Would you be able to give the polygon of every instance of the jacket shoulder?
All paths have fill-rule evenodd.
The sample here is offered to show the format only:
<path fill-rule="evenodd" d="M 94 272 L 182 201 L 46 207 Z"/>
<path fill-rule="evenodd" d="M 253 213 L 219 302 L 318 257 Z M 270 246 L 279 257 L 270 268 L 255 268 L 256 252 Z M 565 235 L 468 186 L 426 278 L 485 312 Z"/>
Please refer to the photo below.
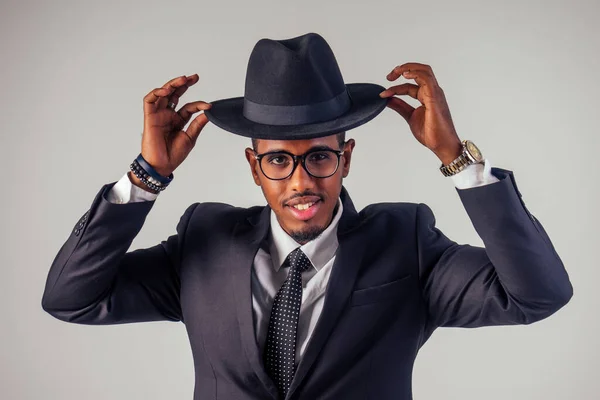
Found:
<path fill-rule="evenodd" d="M 414 218 L 420 203 L 404 202 L 383 202 L 379 203 L 370 204 L 360 211 L 359 214 L 363 220 L 382 218 L 388 218 L 403 220 L 407 218 Z"/>
<path fill-rule="evenodd" d="M 234 206 L 229 204 L 218 202 L 197 202 L 188 207 L 194 209 L 190 217 L 190 224 L 201 224 L 204 226 L 210 226 L 213 224 L 217 223 L 222 226 L 236 223 L 261 213 L 265 206 L 254 206 L 247 208 Z"/>

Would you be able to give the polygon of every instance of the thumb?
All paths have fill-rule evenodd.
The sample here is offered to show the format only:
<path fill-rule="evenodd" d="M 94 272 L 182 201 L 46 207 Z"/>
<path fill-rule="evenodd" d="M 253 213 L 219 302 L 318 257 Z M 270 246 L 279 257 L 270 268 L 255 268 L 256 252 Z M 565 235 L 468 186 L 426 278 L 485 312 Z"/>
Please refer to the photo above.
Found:
<path fill-rule="evenodd" d="M 397 112 L 408 122 L 415 108 L 410 105 L 404 101 L 397 97 L 390 97 L 387 106 Z"/>
<path fill-rule="evenodd" d="M 177 166 L 183 161 L 195 146 L 198 137 L 203 127 L 208 123 L 208 118 L 203 114 L 201 114 L 193 120 L 187 130 L 182 130 L 173 135 L 169 153 L 170 153 L 171 157 L 176 160 Z"/>
<path fill-rule="evenodd" d="M 200 133 L 204 127 L 209 121 L 207 116 L 203 113 L 202 113 L 193 119 L 188 128 L 186 133 L 190 138 L 194 144 Z"/>

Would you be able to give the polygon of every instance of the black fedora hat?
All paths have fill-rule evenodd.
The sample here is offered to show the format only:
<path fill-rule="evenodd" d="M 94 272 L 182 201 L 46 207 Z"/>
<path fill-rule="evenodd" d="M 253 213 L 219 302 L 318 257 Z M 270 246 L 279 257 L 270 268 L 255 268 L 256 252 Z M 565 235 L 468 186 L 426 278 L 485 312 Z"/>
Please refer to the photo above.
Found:
<path fill-rule="evenodd" d="M 247 68 L 244 96 L 213 101 L 211 109 L 204 111 L 210 121 L 220 128 L 238 135 L 254 138 L 284 140 L 317 138 L 352 129 L 365 123 L 377 116 L 386 106 L 388 99 L 379 97 L 379 93 L 386 89 L 382 86 L 371 83 L 355 83 L 345 84 L 333 52 L 323 37 L 314 32 L 284 40 L 261 39 L 255 46 L 250 56 Z"/>

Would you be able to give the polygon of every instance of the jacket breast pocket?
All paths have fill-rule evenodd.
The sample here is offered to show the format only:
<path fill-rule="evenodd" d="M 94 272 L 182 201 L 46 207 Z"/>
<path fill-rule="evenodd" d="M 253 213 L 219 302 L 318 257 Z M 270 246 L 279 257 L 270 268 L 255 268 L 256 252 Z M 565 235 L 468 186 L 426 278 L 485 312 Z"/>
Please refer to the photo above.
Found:
<path fill-rule="evenodd" d="M 351 306 L 355 306 L 381 302 L 385 301 L 389 301 L 400 297 L 406 293 L 406 289 L 412 275 L 408 274 L 396 280 L 376 286 L 355 290 L 353 291 L 351 299 Z"/>

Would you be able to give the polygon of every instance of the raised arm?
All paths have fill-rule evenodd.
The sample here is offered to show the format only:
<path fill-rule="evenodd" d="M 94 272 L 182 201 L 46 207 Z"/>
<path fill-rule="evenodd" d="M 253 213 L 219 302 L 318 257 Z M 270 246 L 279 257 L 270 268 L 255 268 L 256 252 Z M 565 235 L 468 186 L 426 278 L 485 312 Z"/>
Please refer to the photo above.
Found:
<path fill-rule="evenodd" d="M 430 208 L 424 204 L 419 205 L 417 215 L 418 252 L 423 293 L 429 309 L 430 319 L 427 329 L 427 337 L 437 326 L 476 327 L 494 325 L 529 324 L 549 316 L 566 304 L 572 296 L 573 289 L 563 264 L 541 224 L 526 208 L 511 171 L 493 167 L 492 172 L 500 181 L 492 184 L 463 190 L 456 189 L 474 227 L 484 243 L 485 248 L 468 245 L 460 245 L 446 237 L 435 225 L 435 218 Z"/>
<path fill-rule="evenodd" d="M 198 74 L 171 79 L 160 88 L 153 89 L 143 98 L 144 124 L 141 154 L 146 165 L 154 171 L 139 178 L 132 174 L 123 177 L 120 181 L 103 186 L 96 196 L 90 208 L 81 218 L 53 261 L 48 276 L 42 300 L 42 307 L 53 316 L 65 321 L 90 324 L 108 324 L 163 320 L 177 321 L 182 318 L 179 300 L 179 275 L 180 255 L 189 219 L 198 202 L 188 207 L 177 225 L 177 233 L 153 247 L 126 252 L 140 230 L 161 188 L 152 190 L 153 175 L 158 179 L 169 176 L 186 158 L 193 148 L 202 129 L 209 121 L 203 113 L 193 119 L 187 130 L 182 130 L 194 113 L 211 108 L 211 104 L 201 101 L 188 103 L 175 110 L 179 99 L 189 87 L 198 81 Z M 133 187 L 141 194 L 131 197 Z"/>
<path fill-rule="evenodd" d="M 188 207 L 177 225 L 177 233 L 153 247 L 126 252 L 140 230 L 155 201 L 124 204 L 112 204 L 106 198 L 106 194 L 114 184 L 104 185 L 94 200 L 83 227 L 73 231 L 54 259 L 49 272 L 42 300 L 42 307 L 53 316 L 63 321 L 87 324 L 111 324 L 163 320 L 177 321 L 181 319 L 179 299 L 179 255 L 188 221 L 198 202 Z"/>

